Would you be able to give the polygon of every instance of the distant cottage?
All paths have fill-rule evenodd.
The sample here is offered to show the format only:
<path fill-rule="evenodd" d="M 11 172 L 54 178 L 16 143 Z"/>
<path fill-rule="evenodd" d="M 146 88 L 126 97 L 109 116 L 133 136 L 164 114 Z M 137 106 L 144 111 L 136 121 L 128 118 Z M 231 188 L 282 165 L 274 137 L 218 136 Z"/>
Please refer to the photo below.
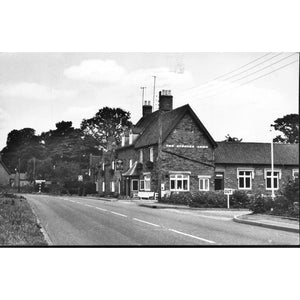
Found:
<path fill-rule="evenodd" d="M 146 101 L 143 106 L 143 115 L 136 125 L 122 137 L 122 145 L 116 149 L 112 149 L 105 154 L 102 159 L 100 172 L 98 172 L 97 187 L 99 193 L 108 194 L 118 194 L 129 197 L 137 196 L 149 198 L 160 192 L 162 196 L 174 192 L 222 190 L 226 188 L 248 191 L 252 193 L 259 191 L 270 194 L 271 186 L 271 153 L 270 144 L 264 143 L 242 143 L 216 142 L 188 104 L 177 108 L 173 110 L 173 97 L 169 91 L 160 91 L 159 96 L 159 110 L 152 112 L 152 106 Z M 299 166 L 299 145 L 274 144 L 274 187 L 277 191 L 287 180 L 298 178 Z"/>

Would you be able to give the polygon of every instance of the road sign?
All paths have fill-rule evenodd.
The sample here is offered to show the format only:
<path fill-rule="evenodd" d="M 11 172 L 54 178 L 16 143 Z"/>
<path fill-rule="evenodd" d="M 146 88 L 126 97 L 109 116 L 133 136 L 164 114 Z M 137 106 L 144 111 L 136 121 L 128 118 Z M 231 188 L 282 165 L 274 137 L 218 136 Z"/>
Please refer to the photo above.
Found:
<path fill-rule="evenodd" d="M 44 183 L 47 181 L 45 180 L 35 180 L 35 183 L 39 184 Z"/>
<path fill-rule="evenodd" d="M 227 207 L 229 210 L 230 206 L 230 195 L 232 195 L 234 191 L 234 189 L 231 189 L 228 188 L 224 189 L 224 194 L 227 195 Z"/>
<path fill-rule="evenodd" d="M 224 190 L 224 194 L 227 195 L 232 195 L 234 191 L 234 189 L 225 188 Z"/>

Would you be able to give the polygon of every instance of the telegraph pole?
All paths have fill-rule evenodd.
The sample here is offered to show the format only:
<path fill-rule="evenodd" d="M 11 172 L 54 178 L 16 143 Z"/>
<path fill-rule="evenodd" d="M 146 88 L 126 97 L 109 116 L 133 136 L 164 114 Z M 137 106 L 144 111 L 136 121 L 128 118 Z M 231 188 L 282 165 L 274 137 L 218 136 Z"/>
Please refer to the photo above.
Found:
<path fill-rule="evenodd" d="M 142 105 L 144 105 L 144 99 L 145 91 L 146 87 L 141 87 L 142 91 Z"/>
<path fill-rule="evenodd" d="M 153 109 L 154 111 L 155 99 L 155 93 L 156 81 L 156 77 L 158 76 L 152 76 L 154 79 L 153 94 Z"/>
<path fill-rule="evenodd" d="M 20 193 L 20 156 L 18 159 L 18 174 L 19 172 L 18 176 L 19 174 L 18 179 L 18 193 Z"/>
<path fill-rule="evenodd" d="M 158 156 L 157 160 L 158 170 L 158 198 L 160 201 L 161 197 L 161 190 L 162 176 L 162 172 L 161 168 L 162 164 L 162 110 L 159 110 L 158 121 L 158 131 L 159 129 L 158 136 Z"/>

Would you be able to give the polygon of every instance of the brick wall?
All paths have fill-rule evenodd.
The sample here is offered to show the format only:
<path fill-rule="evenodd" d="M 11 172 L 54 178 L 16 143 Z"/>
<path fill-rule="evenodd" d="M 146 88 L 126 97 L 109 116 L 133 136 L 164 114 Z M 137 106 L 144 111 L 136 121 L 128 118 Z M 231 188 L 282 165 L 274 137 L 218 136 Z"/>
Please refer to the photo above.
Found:
<path fill-rule="evenodd" d="M 216 167 L 216 172 L 224 172 L 224 188 L 229 188 L 238 189 L 237 169 L 254 169 L 254 177 L 252 180 L 252 189 L 247 191 L 250 193 L 254 193 L 261 192 L 265 194 L 271 194 L 271 190 L 266 190 L 265 169 L 271 170 L 270 165 L 264 165 L 260 166 L 254 165 L 222 165 L 218 164 Z M 275 165 L 273 170 L 281 170 L 281 178 L 279 181 L 279 189 L 283 187 L 284 184 L 288 182 L 288 180 L 292 178 L 292 170 L 298 168 L 298 166 L 285 166 Z"/>

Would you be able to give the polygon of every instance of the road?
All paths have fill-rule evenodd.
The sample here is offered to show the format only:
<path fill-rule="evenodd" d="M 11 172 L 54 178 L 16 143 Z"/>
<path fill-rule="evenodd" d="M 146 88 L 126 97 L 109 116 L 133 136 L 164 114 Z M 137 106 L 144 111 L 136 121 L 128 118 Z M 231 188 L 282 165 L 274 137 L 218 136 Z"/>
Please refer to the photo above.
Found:
<path fill-rule="evenodd" d="M 78 245 L 85 246 L 89 245 L 106 246 L 134 246 L 153 245 L 157 246 L 190 245 L 208 245 L 212 246 L 229 245 L 299 245 L 299 234 L 237 223 L 232 221 L 232 216 L 238 212 L 195 211 L 168 209 L 155 209 L 139 206 L 135 203 L 122 201 L 112 202 L 82 197 L 63 197 L 40 195 L 29 195 L 24 195 L 28 200 L 34 209 L 53 245 Z"/>

